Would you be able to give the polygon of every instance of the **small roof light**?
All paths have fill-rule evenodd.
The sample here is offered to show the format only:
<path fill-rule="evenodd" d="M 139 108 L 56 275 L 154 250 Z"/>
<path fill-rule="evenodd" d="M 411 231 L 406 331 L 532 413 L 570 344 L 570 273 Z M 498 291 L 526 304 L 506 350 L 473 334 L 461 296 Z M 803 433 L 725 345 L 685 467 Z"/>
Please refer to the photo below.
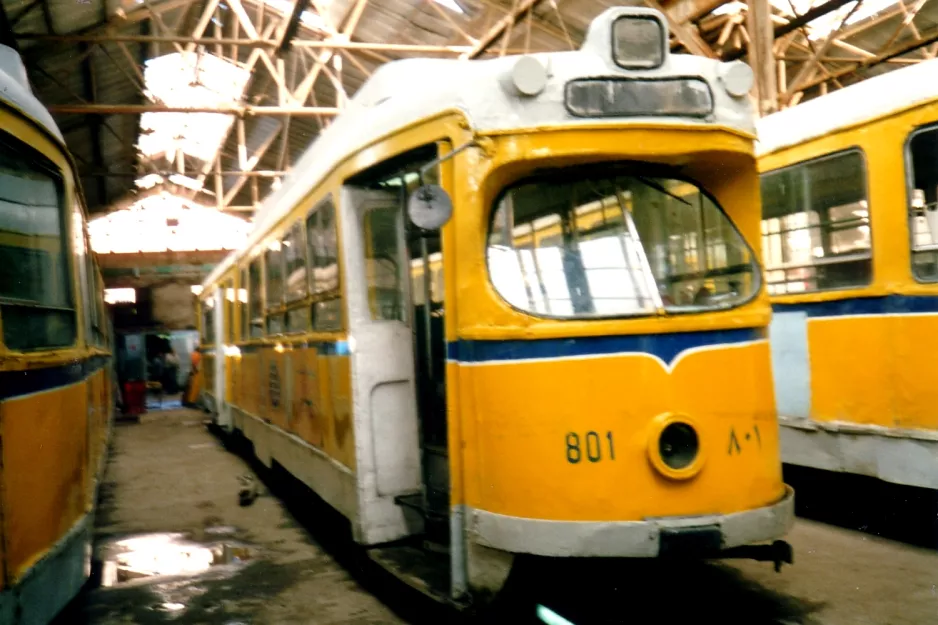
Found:
<path fill-rule="evenodd" d="M 545 87 L 547 83 L 547 69 L 539 60 L 531 56 L 522 56 L 515 64 L 512 70 L 511 76 L 513 84 L 519 93 L 528 96 L 534 96 L 540 93 Z"/>
<path fill-rule="evenodd" d="M 742 97 L 748 94 L 754 83 L 754 75 L 750 66 L 741 61 L 734 61 L 729 63 L 724 63 L 719 66 L 719 77 L 724 86 L 725 90 L 733 97 Z"/>
<path fill-rule="evenodd" d="M 666 28 L 662 21 L 652 14 L 641 14 L 639 15 L 623 15 L 614 21 L 612 27 L 612 53 L 614 62 L 624 69 L 655 69 L 663 64 L 665 56 L 665 46 L 667 41 Z"/>

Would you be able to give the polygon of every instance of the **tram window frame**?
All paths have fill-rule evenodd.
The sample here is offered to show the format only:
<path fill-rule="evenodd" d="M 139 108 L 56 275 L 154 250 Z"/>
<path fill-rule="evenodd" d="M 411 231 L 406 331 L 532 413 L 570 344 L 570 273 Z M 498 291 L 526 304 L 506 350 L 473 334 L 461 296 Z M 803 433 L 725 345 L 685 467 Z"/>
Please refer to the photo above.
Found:
<path fill-rule="evenodd" d="M 248 262 L 248 314 L 249 334 L 245 339 L 256 339 L 263 338 L 266 329 L 264 301 L 264 277 L 263 254 L 258 254 Z"/>
<path fill-rule="evenodd" d="M 398 201 L 392 205 L 371 207 L 363 214 L 363 231 L 365 244 L 364 258 L 369 309 L 373 321 L 398 321 L 409 324 L 407 293 L 407 268 L 406 240 L 403 236 L 403 216 L 402 203 Z M 389 278 L 396 282 L 396 286 L 388 287 L 380 284 Z M 394 238 L 379 236 L 388 233 Z M 387 261 L 392 264 L 389 268 Z"/>
<path fill-rule="evenodd" d="M 226 339 L 228 344 L 233 344 L 236 340 L 234 319 L 235 315 L 236 296 L 234 276 L 225 280 L 224 287 L 224 301 L 225 305 L 224 314 L 224 321 L 227 331 L 227 335 Z"/>
<path fill-rule="evenodd" d="M 106 334 L 103 323 L 106 318 L 105 314 L 106 310 L 104 302 L 104 288 L 100 274 L 96 265 L 92 262 L 94 303 L 95 312 L 93 320 L 94 343 L 100 346 L 106 345 Z"/>
<path fill-rule="evenodd" d="M 59 234 L 58 259 L 50 257 L 46 269 L 53 268 L 53 275 L 59 282 L 61 301 L 53 303 L 28 300 L 0 293 L 0 318 L 2 329 L 0 340 L 10 352 L 29 353 L 70 348 L 77 345 L 79 323 L 72 243 L 74 234 L 64 175 L 54 162 L 34 148 L 7 133 L 0 131 L 0 160 L 10 159 L 11 170 L 18 166 L 23 173 L 47 176 L 54 188 Z M 35 326 L 38 319 L 45 318 L 50 321 L 57 316 L 60 323 L 58 340 L 53 340 L 50 335 L 54 330 L 47 325 L 39 331 Z M 21 314 L 27 325 L 13 323 L 14 311 Z M 43 251 L 33 248 L 19 248 L 27 251 L 27 256 L 38 257 L 28 252 Z M 3 263 L 12 267 L 20 267 L 18 262 Z M 44 334 L 45 336 L 29 339 L 36 334 Z"/>
<path fill-rule="evenodd" d="M 72 212 L 73 226 L 72 238 L 75 245 L 74 254 L 79 276 L 79 282 L 78 286 L 83 312 L 82 326 L 85 334 L 85 345 L 92 345 L 95 341 L 95 332 L 94 328 L 97 315 L 97 303 L 94 293 L 95 284 L 94 280 L 95 268 L 91 256 L 91 250 L 84 226 L 85 222 L 85 217 L 80 204 L 75 201 Z"/>
<path fill-rule="evenodd" d="M 246 267 L 239 268 L 239 280 L 237 300 L 237 306 L 240 316 L 239 328 L 240 332 L 239 340 L 242 341 L 248 340 L 250 332 L 248 304 L 249 300 L 248 295 L 248 271 Z"/>
<path fill-rule="evenodd" d="M 283 322 L 283 333 L 288 334 L 304 333 L 309 331 L 311 321 L 310 316 L 311 307 L 305 302 L 309 296 L 310 288 L 310 274 L 308 257 L 309 247 L 307 243 L 305 220 L 299 219 L 291 226 L 281 240 L 283 254 L 284 274 L 284 290 L 285 308 Z M 302 276 L 291 290 L 291 259 L 294 263 L 292 274 L 302 269 Z"/>
<path fill-rule="evenodd" d="M 875 270 L 873 258 L 874 243 L 872 225 L 868 163 L 863 149 L 859 145 L 847 148 L 795 163 L 760 174 L 760 195 L 763 211 L 760 221 L 760 232 L 762 252 L 762 261 L 766 287 L 770 296 L 799 295 L 809 293 L 842 291 L 866 288 L 873 283 Z M 862 200 L 827 207 L 828 211 L 835 208 L 842 208 L 865 202 L 868 245 L 865 251 L 852 251 L 840 257 L 834 255 L 823 257 L 825 262 L 817 262 L 813 254 L 811 263 L 795 266 L 769 265 L 767 258 L 770 246 L 769 237 L 793 232 L 819 230 L 825 225 L 819 221 L 798 227 L 767 232 L 763 186 L 767 177 L 817 165 L 829 161 L 858 155 L 862 185 Z M 818 288 L 818 267 L 843 267 L 847 263 L 865 262 L 867 269 L 863 280 L 848 281 Z M 788 290 L 793 283 L 815 281 L 815 287 L 806 286 L 800 290 Z M 772 218 L 779 219 L 792 215 L 817 215 L 817 211 L 803 210 Z M 828 227 L 864 219 L 858 217 L 853 219 L 843 219 L 827 222 Z M 805 271 L 805 277 L 788 278 L 788 272 L 799 270 Z M 786 279 L 773 283 L 771 277 L 781 271 Z M 771 288 L 775 283 L 787 287 L 784 291 Z M 809 201 L 813 202 L 816 198 L 802 198 L 802 203 Z M 865 224 L 860 223 L 857 228 Z"/>
<path fill-rule="evenodd" d="M 903 148 L 903 163 L 906 182 L 906 209 L 907 213 L 906 226 L 908 230 L 909 260 L 909 269 L 913 279 L 918 283 L 925 284 L 932 284 L 938 282 L 938 243 L 928 244 L 918 246 L 915 241 L 916 234 L 912 223 L 916 188 L 915 179 L 915 164 L 912 151 L 912 143 L 916 137 L 931 132 L 938 136 L 938 123 L 933 122 L 916 127 L 907 136 Z M 932 276 L 924 276 L 918 269 L 916 255 L 920 256 L 930 256 L 936 268 Z M 929 204 L 926 198 L 923 208 L 927 209 Z M 930 203 L 938 208 L 938 201 Z M 934 238 L 938 239 L 938 232 Z"/>
<path fill-rule="evenodd" d="M 735 223 L 713 195 L 701 182 L 689 177 L 672 167 L 624 162 L 610 162 L 598 165 L 572 167 L 540 172 L 523 178 L 500 190 L 490 208 L 486 238 L 485 259 L 487 278 L 493 289 L 508 306 L 523 314 L 538 318 L 568 321 L 592 321 L 648 317 L 662 313 L 671 316 L 706 313 L 737 309 L 750 303 L 758 297 L 763 285 L 761 259 Z M 748 296 L 730 304 L 721 303 L 687 304 L 662 303 L 660 309 L 654 304 L 644 309 L 603 313 L 578 314 L 574 306 L 571 313 L 557 314 L 536 310 L 532 301 L 529 308 L 519 306 L 509 300 L 495 282 L 491 264 L 490 252 L 493 248 L 495 222 L 501 212 L 502 203 L 511 191 L 527 184 L 544 181 L 554 183 L 563 180 L 580 181 L 603 177 L 661 178 L 692 185 L 699 196 L 706 199 L 723 217 L 720 227 L 727 227 L 739 240 L 748 258 L 749 267 L 748 276 Z M 655 285 L 655 294 L 651 293 L 651 284 L 647 284 L 647 298 L 654 301 L 661 296 L 659 283 Z M 642 277 L 658 282 L 653 270 L 641 270 Z M 573 237 L 589 236 L 595 232 L 591 230 L 580 232 L 578 224 L 573 227 L 577 232 Z M 696 212 L 701 227 L 706 228 L 707 224 L 701 209 Z M 644 249 L 646 242 L 639 236 L 640 248 L 647 260 L 648 251 Z M 533 242 L 538 235 L 532 227 L 529 235 Z M 704 280 L 703 284 L 715 281 L 712 277 Z M 666 276 L 668 280 L 687 276 Z"/>
<path fill-rule="evenodd" d="M 284 268 L 282 244 L 279 238 L 268 242 L 264 251 L 264 291 L 265 311 L 269 313 L 280 309 L 284 302 Z M 272 269 L 279 269 L 279 275 L 272 275 Z"/>
<path fill-rule="evenodd" d="M 341 246 L 338 227 L 339 215 L 339 207 L 332 193 L 329 193 L 308 212 L 304 222 L 305 226 L 307 247 L 307 273 L 309 282 L 310 304 L 310 321 L 313 332 L 338 332 L 344 328 L 342 297 Z M 334 263 L 335 269 L 334 285 L 330 280 L 323 286 L 317 282 L 316 271 L 330 268 Z M 331 224 L 323 226 L 323 218 L 327 213 L 331 214 Z M 320 265 L 322 260 L 333 264 Z M 329 236 L 323 238 L 323 233 Z M 321 254 L 324 249 L 327 253 Z"/>
<path fill-rule="evenodd" d="M 201 331 L 202 345 L 207 346 L 213 346 L 217 343 L 214 329 L 214 289 L 204 297 L 200 299 L 200 307 Z"/>

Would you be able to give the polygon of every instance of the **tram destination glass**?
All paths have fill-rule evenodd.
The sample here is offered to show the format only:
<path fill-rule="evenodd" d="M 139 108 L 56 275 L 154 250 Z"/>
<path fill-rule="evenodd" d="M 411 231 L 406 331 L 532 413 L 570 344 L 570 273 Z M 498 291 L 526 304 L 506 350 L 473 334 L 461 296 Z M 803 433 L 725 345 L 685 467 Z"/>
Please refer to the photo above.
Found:
<path fill-rule="evenodd" d="M 675 78 L 671 79 L 580 79 L 567 83 L 565 91 L 565 104 L 571 115 L 583 118 L 629 116 L 681 116 L 704 117 L 712 113 L 714 107 L 712 94 L 706 82 L 697 78 Z"/>

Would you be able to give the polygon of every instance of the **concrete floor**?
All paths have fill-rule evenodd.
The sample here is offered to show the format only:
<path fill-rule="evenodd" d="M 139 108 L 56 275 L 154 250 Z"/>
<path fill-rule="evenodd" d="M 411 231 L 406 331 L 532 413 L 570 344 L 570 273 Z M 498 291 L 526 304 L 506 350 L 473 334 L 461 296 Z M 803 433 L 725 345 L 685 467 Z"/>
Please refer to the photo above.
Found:
<path fill-rule="evenodd" d="M 100 625 L 168 623 L 218 625 L 440 623 L 453 620 L 422 597 L 379 570 L 344 540 L 331 538 L 337 526 L 335 519 L 279 488 L 275 495 L 287 495 L 289 510 L 263 487 L 254 503 L 243 508 L 238 503 L 239 477 L 253 474 L 250 466 L 225 448 L 203 426 L 204 414 L 183 409 L 148 413 L 140 422 L 116 425 L 114 447 L 102 493 L 97 529 L 98 552 L 103 554 L 109 541 L 138 533 L 185 532 L 194 542 L 239 541 L 251 547 L 246 563 L 214 567 L 205 575 L 155 581 L 146 579 L 107 588 L 90 586 L 57 621 Z M 536 582 L 519 595 L 504 622 L 534 622 L 535 603 L 543 601 L 577 625 L 597 623 L 686 623 L 690 621 L 747 624 L 893 625 L 938 623 L 938 553 L 934 551 L 800 518 L 789 538 L 795 549 L 795 563 L 776 575 L 770 564 L 741 561 L 679 565 L 639 562 L 600 575 L 602 582 L 572 573 Z"/>
<path fill-rule="evenodd" d="M 236 532 L 228 536 L 250 545 L 255 553 L 250 562 L 229 574 L 124 587 L 96 588 L 77 600 L 59 620 L 64 623 L 124 624 L 135 623 L 218 624 L 222 625 L 306 623 L 364 625 L 406 622 L 361 586 L 342 565 L 304 530 L 277 499 L 264 491 L 250 506 L 240 507 L 238 494 L 242 486 L 239 476 L 250 475 L 252 470 L 237 456 L 224 449 L 203 424 L 204 414 L 183 409 L 148 413 L 137 423 L 116 424 L 113 449 L 102 491 L 96 531 L 97 551 L 111 538 L 153 532 L 186 532 L 196 541 L 210 542 L 220 538 L 210 530 L 231 526 Z M 354 571 L 357 562 L 345 561 Z"/>

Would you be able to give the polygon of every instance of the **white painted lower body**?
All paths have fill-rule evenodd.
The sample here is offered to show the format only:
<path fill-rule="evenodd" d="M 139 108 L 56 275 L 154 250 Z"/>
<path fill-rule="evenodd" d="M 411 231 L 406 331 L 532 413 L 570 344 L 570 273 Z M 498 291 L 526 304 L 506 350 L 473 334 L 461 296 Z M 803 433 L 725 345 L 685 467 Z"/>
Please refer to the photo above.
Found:
<path fill-rule="evenodd" d="M 785 463 L 804 467 L 869 476 L 892 483 L 938 490 L 938 432 L 881 427 L 841 422 L 822 422 L 801 418 L 779 417 L 782 459 Z"/>
<path fill-rule="evenodd" d="M 275 461 L 316 493 L 326 502 L 351 521 L 354 540 L 364 545 L 376 545 L 419 533 L 422 528 L 422 519 L 419 514 L 395 503 L 393 497 L 377 496 L 373 478 L 360 478 L 354 472 L 304 440 L 238 408 L 231 406 L 232 428 L 240 431 L 253 444 L 255 456 L 268 467 Z M 407 528 L 401 533 L 401 524 Z"/>

